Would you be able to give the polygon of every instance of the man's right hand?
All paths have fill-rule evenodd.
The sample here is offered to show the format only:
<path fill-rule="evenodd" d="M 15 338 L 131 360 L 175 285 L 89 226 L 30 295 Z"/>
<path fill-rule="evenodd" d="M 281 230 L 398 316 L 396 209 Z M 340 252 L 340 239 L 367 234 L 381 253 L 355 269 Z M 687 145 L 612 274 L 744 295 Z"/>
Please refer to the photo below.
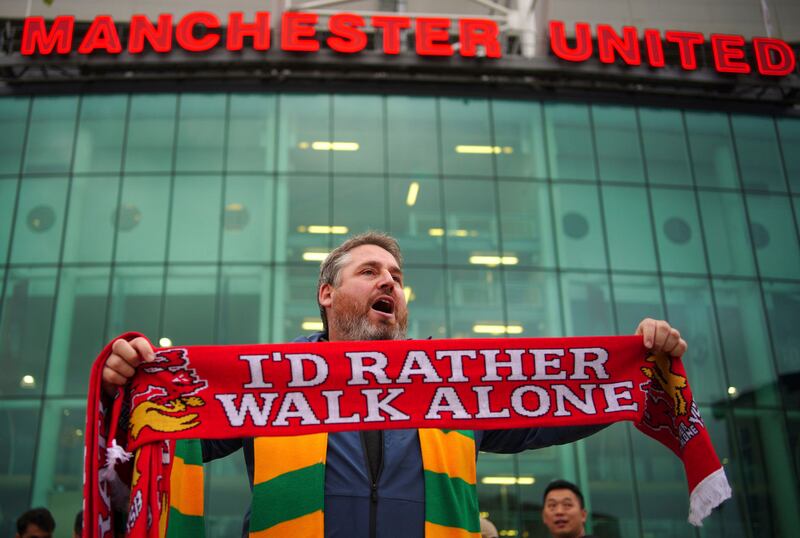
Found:
<path fill-rule="evenodd" d="M 119 386 L 124 386 L 133 377 L 136 367 L 143 362 L 152 362 L 155 358 L 153 347 L 145 337 L 138 337 L 130 341 L 118 339 L 112 343 L 112 352 L 104 366 L 102 378 L 102 390 L 109 396 L 113 396 Z"/>

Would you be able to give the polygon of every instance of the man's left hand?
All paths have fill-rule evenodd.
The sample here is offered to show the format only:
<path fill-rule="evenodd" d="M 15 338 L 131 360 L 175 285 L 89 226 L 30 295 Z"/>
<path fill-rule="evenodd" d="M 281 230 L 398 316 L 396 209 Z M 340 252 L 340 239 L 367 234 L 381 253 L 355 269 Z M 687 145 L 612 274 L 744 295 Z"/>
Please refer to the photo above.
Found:
<path fill-rule="evenodd" d="M 649 318 L 645 318 L 639 324 L 635 332 L 636 335 L 642 335 L 644 338 L 644 343 L 647 348 L 654 352 L 664 352 L 675 357 L 681 357 L 686 351 L 688 347 L 686 341 L 682 339 L 678 330 L 674 328 L 667 322 L 663 320 L 657 320 Z"/>

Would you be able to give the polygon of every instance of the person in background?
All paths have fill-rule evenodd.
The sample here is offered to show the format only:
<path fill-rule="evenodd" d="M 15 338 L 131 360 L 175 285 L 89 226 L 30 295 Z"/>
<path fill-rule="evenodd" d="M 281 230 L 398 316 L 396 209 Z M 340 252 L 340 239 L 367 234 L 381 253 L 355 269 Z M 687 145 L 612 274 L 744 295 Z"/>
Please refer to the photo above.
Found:
<path fill-rule="evenodd" d="M 585 533 L 585 525 L 587 514 L 584 505 L 584 498 L 579 488 L 574 484 L 565 480 L 554 480 L 546 487 L 543 498 L 543 506 L 542 519 L 551 536 L 555 538 L 593 538 Z"/>
<path fill-rule="evenodd" d="M 44 508 L 35 508 L 27 511 L 20 516 L 17 520 L 17 529 L 16 538 L 52 538 L 56 525 L 52 515 L 48 509 Z"/>
<path fill-rule="evenodd" d="M 83 509 L 77 513 L 74 521 L 73 530 L 73 538 L 81 538 L 82 533 L 83 513 Z"/>

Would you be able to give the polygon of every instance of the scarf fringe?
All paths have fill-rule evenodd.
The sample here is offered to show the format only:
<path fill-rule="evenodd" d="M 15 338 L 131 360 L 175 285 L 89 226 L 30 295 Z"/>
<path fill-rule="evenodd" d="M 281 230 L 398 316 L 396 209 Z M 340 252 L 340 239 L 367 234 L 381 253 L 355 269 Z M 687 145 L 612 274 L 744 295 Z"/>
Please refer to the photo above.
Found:
<path fill-rule="evenodd" d="M 697 527 L 702 526 L 703 519 L 709 515 L 712 510 L 731 497 L 732 492 L 723 467 L 720 467 L 697 484 L 690 494 L 690 512 L 688 522 Z"/>

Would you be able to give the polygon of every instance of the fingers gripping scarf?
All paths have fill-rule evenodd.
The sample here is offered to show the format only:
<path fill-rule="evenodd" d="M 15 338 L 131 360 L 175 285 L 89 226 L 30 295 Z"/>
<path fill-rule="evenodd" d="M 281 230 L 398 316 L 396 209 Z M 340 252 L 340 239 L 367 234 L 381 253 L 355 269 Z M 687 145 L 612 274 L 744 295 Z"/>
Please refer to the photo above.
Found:
<path fill-rule="evenodd" d="M 181 439 L 264 437 L 256 440 L 256 469 L 251 530 L 253 536 L 291 535 L 323 535 L 324 469 L 328 432 L 365 429 L 419 428 L 426 493 L 426 536 L 468 536 L 478 532 L 475 486 L 475 447 L 470 430 L 481 429 L 548 427 L 604 424 L 624 420 L 633 421 L 639 430 L 670 448 L 684 462 L 690 494 L 690 522 L 697 524 L 730 495 L 730 489 L 692 395 L 681 360 L 647 353 L 640 337 L 593 337 L 587 338 L 304 343 L 244 346 L 196 346 L 158 350 L 156 361 L 141 365 L 124 395 L 119 394 L 110 410 L 102 405 L 100 388 L 103 364 L 111 351 L 109 343 L 93 366 L 88 406 L 85 478 L 85 537 L 111 537 L 114 499 L 128 498 L 128 537 L 202 536 L 202 473 L 198 467 L 200 444 L 181 445 Z M 130 410 L 128 427 L 117 429 L 123 404 Z M 126 461 L 128 451 L 136 451 L 135 462 Z"/>

